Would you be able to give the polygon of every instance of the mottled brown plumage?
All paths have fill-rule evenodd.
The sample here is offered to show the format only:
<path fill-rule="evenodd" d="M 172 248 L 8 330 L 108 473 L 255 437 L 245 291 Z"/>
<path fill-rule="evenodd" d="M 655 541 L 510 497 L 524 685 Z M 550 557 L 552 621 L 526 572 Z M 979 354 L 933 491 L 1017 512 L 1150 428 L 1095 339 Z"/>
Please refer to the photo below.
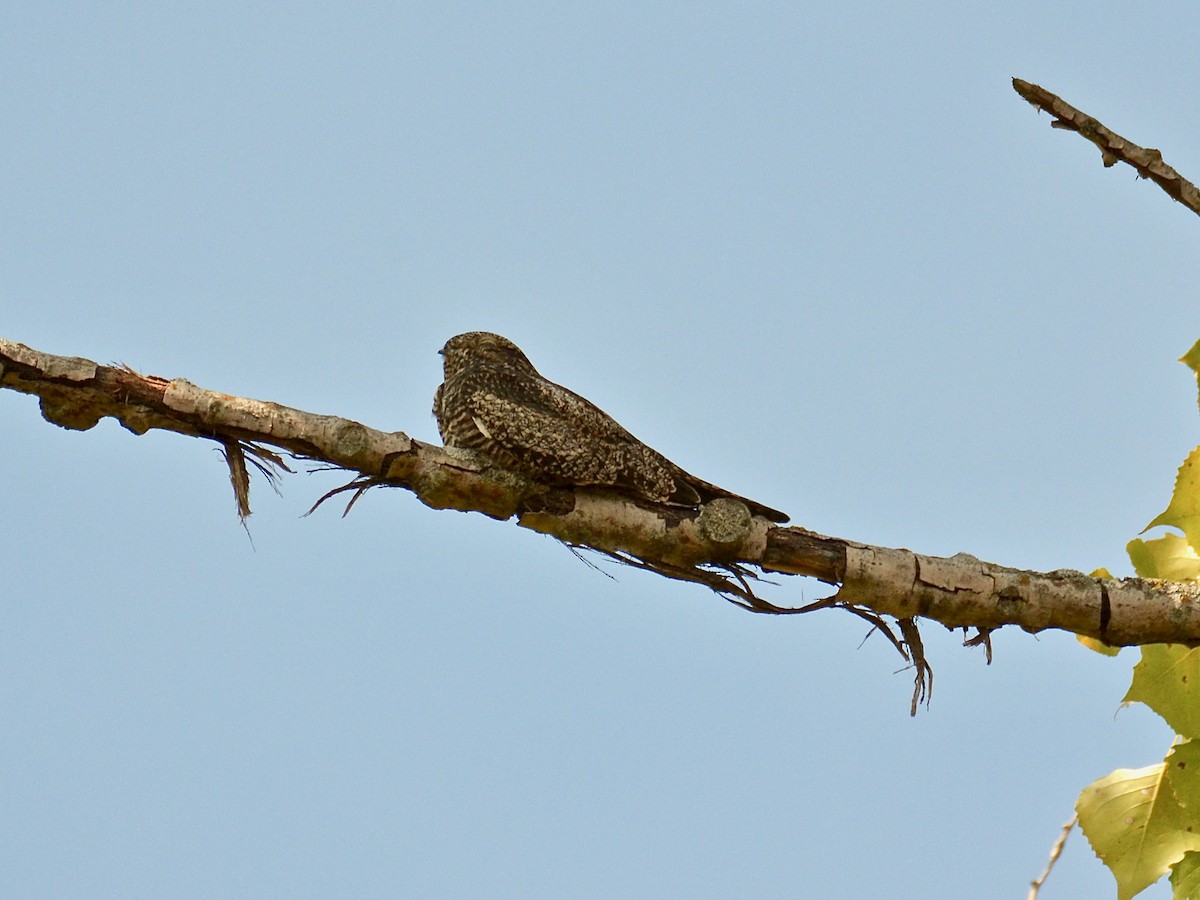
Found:
<path fill-rule="evenodd" d="M 730 497 L 745 503 L 752 512 L 775 522 L 787 522 L 789 516 L 694 477 L 637 439 L 596 406 L 571 391 L 542 377 L 516 345 L 499 335 L 483 332 L 469 332 L 450 339 L 441 351 L 444 358 L 444 381 L 434 396 L 434 412 L 445 445 L 476 450 L 496 464 L 543 482 L 557 485 L 606 487 L 649 501 L 692 508 L 719 497 Z"/>

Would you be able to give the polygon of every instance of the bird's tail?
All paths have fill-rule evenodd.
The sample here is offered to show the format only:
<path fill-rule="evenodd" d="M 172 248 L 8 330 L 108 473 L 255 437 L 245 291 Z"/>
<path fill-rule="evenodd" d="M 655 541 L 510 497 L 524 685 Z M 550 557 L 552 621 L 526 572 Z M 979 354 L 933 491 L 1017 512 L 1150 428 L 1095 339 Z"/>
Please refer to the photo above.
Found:
<path fill-rule="evenodd" d="M 687 474 L 687 482 L 700 496 L 702 501 L 706 502 L 719 498 L 729 498 L 737 500 L 745 504 L 750 510 L 752 514 L 761 516 L 777 524 L 783 524 L 790 521 L 790 517 L 785 513 L 731 492 L 691 475 Z"/>

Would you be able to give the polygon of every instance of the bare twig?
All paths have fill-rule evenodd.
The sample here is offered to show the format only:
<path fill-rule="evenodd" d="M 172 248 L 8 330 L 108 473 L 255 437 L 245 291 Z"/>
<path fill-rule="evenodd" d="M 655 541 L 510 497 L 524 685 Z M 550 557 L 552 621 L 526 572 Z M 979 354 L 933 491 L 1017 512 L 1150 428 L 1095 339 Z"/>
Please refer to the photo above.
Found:
<path fill-rule="evenodd" d="M 1031 882 L 1031 888 L 1027 895 L 1027 900 L 1036 900 L 1040 890 L 1062 853 L 1068 836 L 1079 820 L 1077 813 L 1064 825 L 1059 836 L 1052 846 L 1047 864 L 1042 873 Z"/>
<path fill-rule="evenodd" d="M 1073 107 L 1054 94 L 1038 85 L 1012 78 L 1013 87 L 1023 98 L 1039 110 L 1045 110 L 1053 116 L 1052 127 L 1076 132 L 1097 146 L 1101 152 L 1103 165 L 1108 168 L 1121 161 L 1133 167 L 1141 178 L 1152 180 L 1170 196 L 1200 216 L 1200 190 L 1193 184 L 1164 162 L 1160 150 L 1142 147 L 1111 131 L 1097 120 Z"/>

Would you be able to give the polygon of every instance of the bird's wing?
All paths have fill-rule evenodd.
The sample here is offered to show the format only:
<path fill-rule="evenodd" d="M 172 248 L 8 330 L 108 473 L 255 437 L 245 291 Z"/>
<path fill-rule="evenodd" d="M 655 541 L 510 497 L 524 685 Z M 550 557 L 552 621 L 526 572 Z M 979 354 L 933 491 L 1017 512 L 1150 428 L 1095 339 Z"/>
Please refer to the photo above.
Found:
<path fill-rule="evenodd" d="M 731 497 L 744 503 L 755 513 L 775 522 L 788 522 L 788 515 L 693 476 L 633 436 L 594 404 L 560 385 L 527 385 L 518 401 L 481 387 L 471 392 L 468 401 L 476 427 L 486 438 L 508 453 L 532 475 L 574 485 L 598 485 L 625 490 L 646 499 L 692 507 L 719 497 Z"/>
<path fill-rule="evenodd" d="M 468 401 L 477 429 L 535 473 L 569 484 L 607 486 L 629 490 L 650 499 L 694 505 L 700 498 L 688 484 L 675 482 L 673 465 L 633 437 L 606 414 L 582 398 L 562 388 L 531 391 L 515 400 L 481 388 L 471 392 Z"/>

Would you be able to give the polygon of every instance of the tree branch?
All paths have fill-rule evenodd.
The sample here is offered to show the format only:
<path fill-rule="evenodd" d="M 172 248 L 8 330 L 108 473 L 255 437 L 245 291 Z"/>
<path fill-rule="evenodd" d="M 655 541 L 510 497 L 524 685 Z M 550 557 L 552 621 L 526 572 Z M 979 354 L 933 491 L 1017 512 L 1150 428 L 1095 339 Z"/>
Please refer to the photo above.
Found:
<path fill-rule="evenodd" d="M 1187 207 L 1196 214 L 1200 214 L 1200 190 L 1163 161 L 1160 150 L 1144 148 L 1111 131 L 1097 120 L 1071 106 L 1057 96 L 1038 85 L 1012 78 L 1013 87 L 1021 96 L 1038 110 L 1046 110 L 1053 116 L 1052 127 L 1074 131 L 1093 143 L 1100 149 L 1104 167 L 1110 167 L 1119 162 L 1127 163 L 1137 171 L 1139 177 L 1154 181 L 1170 196 Z"/>
<path fill-rule="evenodd" d="M 0 387 L 39 396 L 43 418 L 68 429 L 86 430 L 108 415 L 138 436 L 153 428 L 216 441 L 225 448 L 241 512 L 248 514 L 246 453 L 262 471 L 287 467 L 270 448 L 360 474 L 345 488 L 359 492 L 378 485 L 408 489 L 430 508 L 479 512 L 554 537 L 574 548 L 588 548 L 668 577 L 705 584 L 752 611 L 781 614 L 842 607 L 882 629 L 922 672 L 925 664 L 913 622 L 920 618 L 978 632 L 967 643 L 987 645 L 990 631 L 1010 624 L 1032 632 L 1058 628 L 1118 646 L 1165 642 L 1200 643 L 1200 585 L 1138 579 L 1102 579 L 1067 570 L 1044 573 L 1001 567 L 964 554 L 939 558 L 822 535 L 799 527 L 779 527 L 754 516 L 739 502 L 722 498 L 696 511 L 640 503 L 603 490 L 552 488 L 493 467 L 471 452 L 428 445 L 399 432 L 386 433 L 346 419 L 206 390 L 183 380 L 141 375 L 129 368 L 42 353 L 18 343 L 0 340 Z M 840 588 L 833 596 L 799 607 L 776 606 L 750 591 L 751 570 L 811 576 Z M 900 631 L 899 639 L 881 617 L 893 617 Z"/>

